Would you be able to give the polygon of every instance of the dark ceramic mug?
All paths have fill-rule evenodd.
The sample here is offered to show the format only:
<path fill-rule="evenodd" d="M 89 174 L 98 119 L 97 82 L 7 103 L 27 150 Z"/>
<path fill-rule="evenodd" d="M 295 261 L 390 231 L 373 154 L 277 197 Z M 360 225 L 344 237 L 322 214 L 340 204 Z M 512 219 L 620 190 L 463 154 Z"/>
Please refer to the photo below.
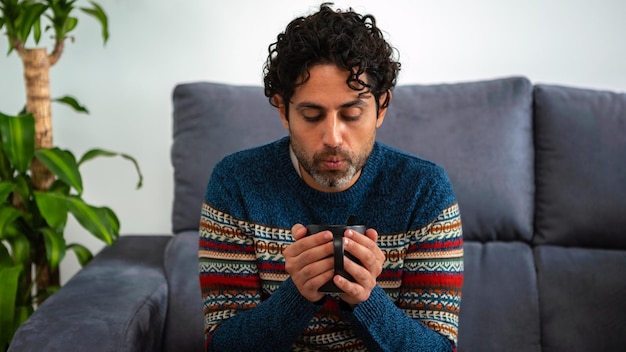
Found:
<path fill-rule="evenodd" d="M 328 225 L 312 224 L 306 226 L 307 230 L 307 235 L 315 234 L 327 230 L 331 231 L 333 235 L 334 255 L 334 273 L 340 275 L 351 281 L 355 281 L 353 277 L 344 270 L 344 255 L 346 256 L 358 264 L 361 262 L 349 253 L 344 251 L 343 237 L 346 230 L 350 229 L 358 233 L 363 234 L 365 233 L 365 225 Z M 331 280 L 319 288 L 318 292 L 333 293 L 343 293 L 343 291 L 338 288 L 331 279 Z"/>

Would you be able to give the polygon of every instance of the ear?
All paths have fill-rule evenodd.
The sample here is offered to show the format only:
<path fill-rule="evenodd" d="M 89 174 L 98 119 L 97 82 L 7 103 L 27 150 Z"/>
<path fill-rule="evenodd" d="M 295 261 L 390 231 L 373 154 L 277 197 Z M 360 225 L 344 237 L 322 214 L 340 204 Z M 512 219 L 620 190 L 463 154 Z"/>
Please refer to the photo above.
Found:
<path fill-rule="evenodd" d="M 388 91 L 380 96 L 378 104 L 379 108 L 376 125 L 377 128 L 381 126 L 383 122 L 386 115 L 387 109 L 392 100 L 392 94 L 391 90 L 386 90 Z M 383 108 L 384 103 L 388 98 L 387 105 Z"/>
<path fill-rule="evenodd" d="M 285 129 L 289 130 L 289 122 L 287 117 L 287 113 L 286 109 L 288 108 L 286 104 L 284 104 L 284 100 L 280 95 L 276 94 L 277 95 L 274 95 L 272 99 L 273 99 L 274 106 L 276 106 L 278 110 L 281 120 L 282 123 Z"/>

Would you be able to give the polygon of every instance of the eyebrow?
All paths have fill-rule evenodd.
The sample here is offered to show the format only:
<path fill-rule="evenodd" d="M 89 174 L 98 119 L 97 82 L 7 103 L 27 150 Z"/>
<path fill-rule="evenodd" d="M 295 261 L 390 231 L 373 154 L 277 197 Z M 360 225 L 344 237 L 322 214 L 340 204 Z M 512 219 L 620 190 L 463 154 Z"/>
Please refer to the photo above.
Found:
<path fill-rule="evenodd" d="M 304 101 L 295 105 L 295 109 L 298 110 L 310 108 L 310 109 L 325 110 L 325 108 L 321 105 L 311 102 Z M 344 103 L 339 106 L 340 109 L 351 108 L 349 107 L 360 106 L 367 106 L 367 102 L 361 99 L 357 99 Z"/>

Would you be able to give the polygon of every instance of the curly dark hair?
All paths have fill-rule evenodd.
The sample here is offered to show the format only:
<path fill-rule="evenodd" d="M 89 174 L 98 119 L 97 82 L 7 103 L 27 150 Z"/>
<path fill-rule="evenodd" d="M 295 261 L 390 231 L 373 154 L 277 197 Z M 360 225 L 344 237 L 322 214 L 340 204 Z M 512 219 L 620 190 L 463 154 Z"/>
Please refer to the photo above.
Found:
<path fill-rule="evenodd" d="M 306 82 L 310 76 L 309 68 L 317 64 L 335 64 L 340 68 L 351 72 L 346 83 L 349 87 L 364 94 L 371 93 L 374 97 L 378 108 L 380 97 L 395 87 L 401 64 L 395 59 L 396 50 L 383 38 L 381 30 L 377 27 L 374 16 L 355 13 L 351 8 L 347 11 L 330 9 L 331 3 L 323 3 L 319 11 L 306 17 L 299 17 L 290 22 L 285 31 L 277 36 L 277 41 L 268 47 L 269 54 L 264 67 L 265 94 L 274 106 L 273 98 L 277 93 L 288 104 L 296 88 Z M 381 107 L 386 108 L 390 102 L 388 94 Z M 367 83 L 359 78 L 364 72 L 367 77 Z"/>

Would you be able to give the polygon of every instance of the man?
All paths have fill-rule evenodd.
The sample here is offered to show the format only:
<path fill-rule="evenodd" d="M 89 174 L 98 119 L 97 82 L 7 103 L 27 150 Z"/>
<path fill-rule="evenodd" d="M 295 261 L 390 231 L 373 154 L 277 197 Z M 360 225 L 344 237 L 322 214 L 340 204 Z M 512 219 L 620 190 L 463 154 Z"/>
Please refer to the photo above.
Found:
<path fill-rule="evenodd" d="M 376 130 L 384 121 L 400 66 L 393 58 L 393 50 L 383 38 L 372 16 L 362 16 L 352 11 L 333 10 L 325 3 L 316 14 L 294 19 L 271 47 L 265 70 L 265 93 L 276 108 L 289 136 L 267 145 L 237 153 L 225 158 L 215 167 L 208 186 L 202 210 L 200 233 L 200 280 L 204 302 L 206 350 L 277 351 L 353 350 L 376 351 L 444 351 L 456 349 L 459 308 L 463 275 L 461 223 L 453 190 L 444 171 L 436 165 L 374 141 Z M 334 272 L 332 233 L 324 231 L 307 235 L 306 224 L 345 224 L 351 214 L 368 227 L 364 235 L 349 230 L 344 233 L 344 249 L 361 263 L 344 258 L 344 268 L 356 281 L 350 281 Z M 328 295 L 318 289 L 330 280 L 345 293 Z"/>

